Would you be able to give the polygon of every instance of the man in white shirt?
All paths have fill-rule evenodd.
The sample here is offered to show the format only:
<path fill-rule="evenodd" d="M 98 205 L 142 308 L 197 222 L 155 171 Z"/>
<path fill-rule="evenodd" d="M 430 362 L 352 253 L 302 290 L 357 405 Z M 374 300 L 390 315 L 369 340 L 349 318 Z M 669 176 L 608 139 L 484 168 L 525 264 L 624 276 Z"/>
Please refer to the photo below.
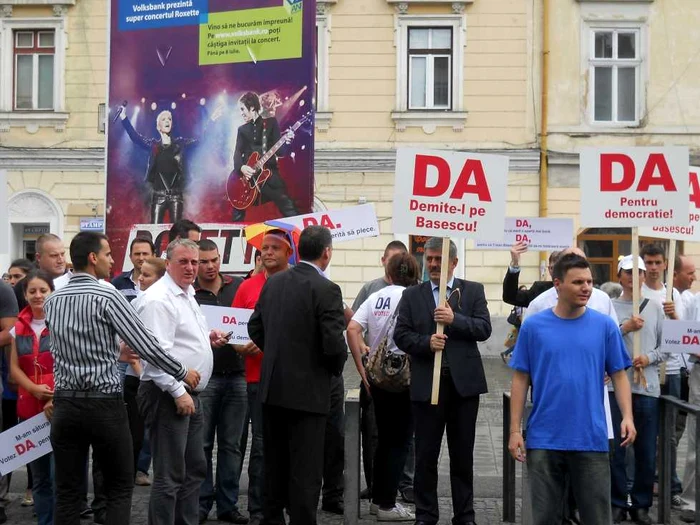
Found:
<path fill-rule="evenodd" d="M 179 523 L 193 525 L 198 524 L 199 488 L 205 478 L 207 466 L 203 446 L 203 420 L 198 395 L 206 387 L 212 372 L 213 358 L 211 347 L 220 347 L 226 343 L 225 335 L 217 330 L 209 331 L 206 321 L 195 299 L 193 284 L 199 265 L 199 249 L 196 243 L 188 239 L 177 239 L 169 244 L 166 253 L 167 274 L 149 288 L 138 306 L 141 318 L 154 334 L 163 349 L 191 369 L 199 371 L 202 378 L 194 391 L 182 382 L 149 364 L 145 366 L 138 395 L 139 407 L 150 429 L 150 440 L 153 458 L 153 478 L 148 519 L 149 525 L 172 525 Z"/>

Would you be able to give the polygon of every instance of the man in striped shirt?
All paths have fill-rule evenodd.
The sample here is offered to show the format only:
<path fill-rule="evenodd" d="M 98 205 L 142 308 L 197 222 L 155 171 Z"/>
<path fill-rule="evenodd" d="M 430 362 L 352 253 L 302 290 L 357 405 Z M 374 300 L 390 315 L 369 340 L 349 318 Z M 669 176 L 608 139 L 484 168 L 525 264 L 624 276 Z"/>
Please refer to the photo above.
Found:
<path fill-rule="evenodd" d="M 93 447 L 96 460 L 100 463 L 104 475 L 107 498 L 106 525 L 128 524 L 134 478 L 133 463 L 124 459 L 133 456 L 128 420 L 122 397 L 122 389 L 117 364 L 120 357 L 117 335 L 143 359 L 195 388 L 199 381 L 199 373 L 185 368 L 182 364 L 163 351 L 155 337 L 148 331 L 124 297 L 115 289 L 101 285 L 97 279 L 108 279 L 113 262 L 107 236 L 94 232 L 81 232 L 71 241 L 70 254 L 76 272 L 66 286 L 50 296 L 45 305 L 47 326 L 51 334 L 55 384 L 51 439 L 54 452 L 56 489 L 54 523 L 58 525 L 72 525 L 79 522 L 81 493 L 89 445 Z"/>

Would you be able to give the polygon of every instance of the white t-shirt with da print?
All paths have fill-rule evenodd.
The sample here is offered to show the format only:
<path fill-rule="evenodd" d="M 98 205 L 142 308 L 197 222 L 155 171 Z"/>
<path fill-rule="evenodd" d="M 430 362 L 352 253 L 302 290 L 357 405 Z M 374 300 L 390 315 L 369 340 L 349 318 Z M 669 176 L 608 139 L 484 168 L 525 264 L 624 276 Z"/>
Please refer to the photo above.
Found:
<path fill-rule="evenodd" d="M 362 326 L 367 333 L 367 338 L 373 353 L 379 342 L 378 338 L 383 334 L 386 326 L 391 320 L 397 308 L 405 287 L 396 285 L 390 285 L 372 294 L 363 302 L 355 313 L 352 319 Z M 393 340 L 393 332 L 395 325 L 395 319 L 394 324 L 390 331 L 388 341 L 388 351 L 399 354 L 404 354 L 396 345 Z"/>

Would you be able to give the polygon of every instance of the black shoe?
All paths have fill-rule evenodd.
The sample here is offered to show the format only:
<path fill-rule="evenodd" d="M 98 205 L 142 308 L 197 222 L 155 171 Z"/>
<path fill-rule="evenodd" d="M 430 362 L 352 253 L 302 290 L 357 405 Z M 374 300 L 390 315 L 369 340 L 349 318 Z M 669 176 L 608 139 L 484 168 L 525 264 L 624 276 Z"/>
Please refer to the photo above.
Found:
<path fill-rule="evenodd" d="M 106 511 L 98 511 L 100 512 L 95 512 L 93 518 L 94 523 L 100 525 L 104 525 L 106 522 Z"/>
<path fill-rule="evenodd" d="M 370 488 L 366 488 L 360 492 L 360 499 L 371 499 L 372 497 L 372 492 Z"/>
<path fill-rule="evenodd" d="M 4 508 L 2 507 L 0 507 L 0 524 L 7 522 L 7 516 Z"/>
<path fill-rule="evenodd" d="M 685 522 L 686 523 L 695 523 L 695 514 L 694 510 L 686 509 L 681 511 L 680 516 L 681 521 Z"/>
<path fill-rule="evenodd" d="M 333 514 L 340 515 L 344 515 L 344 503 L 340 501 L 334 502 L 328 502 L 322 504 L 322 510 Z"/>
<path fill-rule="evenodd" d="M 199 516 L 198 522 L 200 525 L 204 523 L 208 520 L 208 514 L 206 514 L 200 513 Z"/>
<path fill-rule="evenodd" d="M 248 517 L 244 516 L 238 509 L 234 509 L 230 512 L 224 513 L 218 516 L 217 520 L 224 522 L 231 523 L 239 525 L 248 525 L 249 521 Z"/>
<path fill-rule="evenodd" d="M 93 515 L 94 511 L 93 510 L 90 506 L 87 506 L 82 509 L 80 513 L 80 517 L 81 519 L 85 519 L 92 515 Z"/>
<path fill-rule="evenodd" d="M 648 509 L 640 508 L 638 509 L 630 509 L 629 513 L 631 520 L 640 525 L 652 525 L 652 520 L 649 515 Z"/>
<path fill-rule="evenodd" d="M 415 503 L 415 499 L 414 490 L 412 487 L 407 487 L 406 489 L 402 490 L 400 490 L 401 496 L 404 502 L 412 504 Z"/>
<path fill-rule="evenodd" d="M 420 520 L 416 520 L 414 524 L 415 525 L 436 525 L 436 522 L 428 522 Z"/>
<path fill-rule="evenodd" d="M 626 510 L 622 508 L 613 506 L 612 511 L 613 523 L 620 523 L 625 520 L 626 516 Z"/>

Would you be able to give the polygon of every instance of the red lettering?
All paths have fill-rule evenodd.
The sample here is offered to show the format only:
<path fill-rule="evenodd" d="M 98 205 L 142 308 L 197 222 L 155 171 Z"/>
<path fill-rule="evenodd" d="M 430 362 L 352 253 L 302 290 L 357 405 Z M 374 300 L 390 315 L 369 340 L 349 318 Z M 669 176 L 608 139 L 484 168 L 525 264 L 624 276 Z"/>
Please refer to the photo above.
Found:
<path fill-rule="evenodd" d="M 530 225 L 528 220 L 520 219 L 516 219 L 516 227 L 521 228 L 530 228 Z"/>
<path fill-rule="evenodd" d="M 323 214 L 321 218 L 321 225 L 326 227 L 330 229 L 332 229 L 336 228 L 336 225 L 331 221 L 330 217 L 326 214 Z"/>
<path fill-rule="evenodd" d="M 687 345 L 700 345 L 700 339 L 696 336 L 683 335 L 682 338 L 682 344 Z"/>
<path fill-rule="evenodd" d="M 318 225 L 318 223 L 314 217 L 308 217 L 303 219 L 303 228 L 306 228 L 307 226 L 314 225 Z"/>
<path fill-rule="evenodd" d="M 474 159 L 468 159 L 465 163 L 450 196 L 451 198 L 462 199 L 465 193 L 471 193 L 477 195 L 480 201 L 489 202 L 492 200 L 481 161 Z M 474 182 L 470 183 L 473 175 Z"/>
<path fill-rule="evenodd" d="M 516 234 L 516 242 L 518 242 L 529 243 L 530 241 L 527 235 L 525 234 Z"/>
<path fill-rule="evenodd" d="M 427 155 L 416 155 L 414 170 L 414 174 L 413 195 L 420 196 L 436 197 L 444 194 L 448 191 L 450 183 L 450 169 L 447 161 L 439 157 Z M 430 188 L 427 184 L 427 175 L 429 166 L 437 169 L 438 177 L 437 183 Z"/>
<path fill-rule="evenodd" d="M 677 191 L 673 178 L 665 158 L 662 154 L 650 154 L 646 163 L 636 191 L 648 191 L 651 185 L 655 185 L 662 186 L 665 191 Z M 654 174 L 658 171 L 658 175 Z"/>
<path fill-rule="evenodd" d="M 694 172 L 690 172 L 690 202 L 694 204 L 696 208 L 700 209 L 700 184 L 698 178 L 698 173 Z"/>
<path fill-rule="evenodd" d="M 27 440 L 26 443 L 26 450 L 27 452 L 36 447 L 31 440 Z"/>
<path fill-rule="evenodd" d="M 15 447 L 15 449 L 18 455 L 21 455 L 25 453 L 26 451 L 26 449 L 24 445 L 20 444 L 16 444 Z"/>
<path fill-rule="evenodd" d="M 635 171 L 634 164 L 631 158 L 623 154 L 608 153 L 600 155 L 600 187 L 601 191 L 625 191 L 632 187 L 635 177 Z M 621 165 L 623 171 L 623 175 L 621 181 L 613 181 L 613 164 Z"/>

